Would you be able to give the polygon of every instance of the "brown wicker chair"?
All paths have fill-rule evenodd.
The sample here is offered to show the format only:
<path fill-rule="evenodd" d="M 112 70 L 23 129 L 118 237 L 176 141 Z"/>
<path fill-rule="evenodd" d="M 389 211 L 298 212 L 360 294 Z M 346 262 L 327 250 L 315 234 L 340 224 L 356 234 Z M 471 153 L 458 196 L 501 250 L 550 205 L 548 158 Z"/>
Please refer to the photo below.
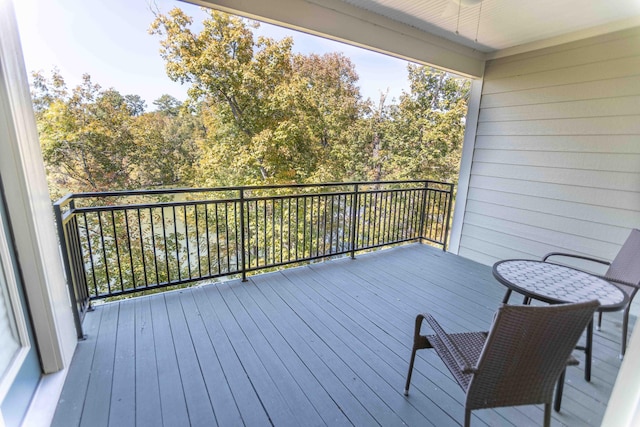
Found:
<path fill-rule="evenodd" d="M 408 395 L 416 352 L 420 349 L 433 347 L 466 393 L 465 410 L 465 427 L 470 425 L 471 411 L 477 409 L 533 404 L 545 404 L 544 425 L 549 427 L 551 416 L 551 405 L 555 383 L 563 376 L 566 365 L 577 342 L 599 305 L 597 301 L 581 303 L 540 306 L 516 306 L 504 305 L 499 308 L 490 331 L 486 333 L 480 332 L 447 334 L 431 315 L 421 314 L 416 317 L 413 347 L 404 395 Z M 423 319 L 428 322 L 435 334 L 425 336 L 420 334 Z"/>
<path fill-rule="evenodd" d="M 621 358 L 625 353 L 627 343 L 629 312 L 632 300 L 640 287 L 640 230 L 634 228 L 612 262 L 602 260 L 590 257 L 566 253 L 556 252 L 551 252 L 543 257 L 543 261 L 547 261 L 549 257 L 567 257 L 581 259 L 610 266 L 605 274 L 601 277 L 606 280 L 617 285 L 620 289 L 628 295 L 628 303 L 624 308 L 622 329 Z M 601 326 L 602 316 L 602 312 L 599 312 L 598 323 L 598 330 Z"/>

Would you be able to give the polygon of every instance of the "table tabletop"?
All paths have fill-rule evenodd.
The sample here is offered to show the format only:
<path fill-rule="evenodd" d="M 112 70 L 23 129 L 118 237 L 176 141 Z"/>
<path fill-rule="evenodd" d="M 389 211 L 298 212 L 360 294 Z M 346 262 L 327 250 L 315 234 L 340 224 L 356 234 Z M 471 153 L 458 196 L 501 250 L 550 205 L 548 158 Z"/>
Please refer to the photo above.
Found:
<path fill-rule="evenodd" d="M 615 311 L 623 307 L 627 301 L 628 296 L 616 286 L 605 280 L 594 275 L 569 267 L 551 263 L 533 260 L 514 259 L 501 261 L 494 264 L 493 273 L 495 278 L 510 289 L 529 297 L 548 303 L 563 303 L 587 301 L 597 299 L 601 303 L 599 311 Z"/>

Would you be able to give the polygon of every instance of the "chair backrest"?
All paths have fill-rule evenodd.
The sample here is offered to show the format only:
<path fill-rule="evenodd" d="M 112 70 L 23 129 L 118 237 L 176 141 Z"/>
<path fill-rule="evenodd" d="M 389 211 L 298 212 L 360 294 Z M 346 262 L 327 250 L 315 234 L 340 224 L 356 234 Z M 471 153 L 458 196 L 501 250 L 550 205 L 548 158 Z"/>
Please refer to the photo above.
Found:
<path fill-rule="evenodd" d="M 640 285 L 640 230 L 633 229 L 608 269 L 604 278 L 610 278 L 614 280 L 621 281 L 636 285 Z"/>
<path fill-rule="evenodd" d="M 499 308 L 477 364 L 477 370 L 472 379 L 467 390 L 467 408 L 473 409 L 530 404 L 551 403 L 554 386 L 565 367 L 571 353 L 599 305 L 598 300 L 582 303 L 541 306 L 520 306 L 504 305 Z"/>

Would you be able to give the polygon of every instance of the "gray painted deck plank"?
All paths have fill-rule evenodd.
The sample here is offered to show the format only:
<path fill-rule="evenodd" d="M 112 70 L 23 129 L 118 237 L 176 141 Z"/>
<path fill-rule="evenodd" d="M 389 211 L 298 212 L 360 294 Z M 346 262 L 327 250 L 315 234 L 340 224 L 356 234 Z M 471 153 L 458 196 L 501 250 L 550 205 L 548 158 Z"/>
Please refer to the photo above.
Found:
<path fill-rule="evenodd" d="M 242 418 L 242 422 L 250 426 L 269 425 L 269 419 L 262 403 L 228 337 L 213 307 L 209 302 L 207 297 L 202 288 L 195 288 L 192 292 L 198 309 L 205 320 L 205 326 L 207 333 L 207 337 L 210 341 L 225 374 L 226 379 Z"/>
<path fill-rule="evenodd" d="M 272 346 L 271 342 L 265 334 L 264 329 L 258 327 L 227 284 L 221 284 L 218 289 L 227 306 L 237 322 L 239 327 L 264 366 L 265 370 L 269 375 L 293 414 L 300 423 L 305 423 L 309 425 L 323 425 L 322 418 L 308 398 L 301 386 L 301 380 L 299 384 L 281 359 Z M 292 359 L 286 363 L 294 363 L 295 353 Z"/>
<path fill-rule="evenodd" d="M 86 339 L 79 342 L 76 349 L 58 404 L 56 412 L 52 422 L 52 427 L 70 427 L 79 425 L 85 401 L 86 390 L 88 385 L 95 351 L 98 333 L 103 312 L 103 310 L 98 310 L 85 316 L 85 320 L 83 324 Z"/>
<path fill-rule="evenodd" d="M 113 367 L 113 377 L 109 417 L 109 426 L 118 427 L 124 427 L 135 426 L 136 419 L 135 414 L 136 405 L 135 396 L 135 387 L 132 387 L 130 379 L 135 377 L 136 366 L 135 361 L 135 305 L 131 302 L 119 304 L 119 313 L 116 340 L 115 356 Z"/>
<path fill-rule="evenodd" d="M 263 302 L 263 307 L 272 306 L 273 310 L 267 311 L 276 327 L 286 336 L 288 341 L 304 359 L 307 365 L 311 368 L 326 390 L 330 391 L 332 397 L 354 425 L 374 425 L 378 424 L 376 420 L 361 401 L 371 390 L 361 388 L 364 384 L 355 380 L 353 372 L 337 358 L 333 350 L 316 335 L 275 292 L 265 286 L 251 293 L 253 298 Z"/>
<path fill-rule="evenodd" d="M 153 427 L 162 425 L 162 415 L 156 354 L 150 302 L 150 298 L 138 298 L 131 301 L 135 307 L 135 374 L 133 378 L 135 390 L 136 414 L 135 419 L 137 427 Z"/>
<path fill-rule="evenodd" d="M 277 355 L 281 363 L 296 382 L 304 396 L 315 410 L 310 414 L 309 423 L 326 424 L 338 426 L 352 425 L 335 404 L 329 395 L 296 353 L 284 339 L 279 331 L 270 323 L 269 318 L 264 315 L 261 308 L 252 299 L 246 298 L 245 286 L 231 286 L 229 288 L 237 300 L 242 305 L 246 315 L 251 317 L 252 322 L 247 322 L 248 326 L 263 336 L 262 338 Z M 260 346 L 260 341 L 254 343 Z"/>
<path fill-rule="evenodd" d="M 196 356 L 190 332 L 186 322 L 182 306 L 179 298 L 172 297 L 165 300 L 176 353 L 176 358 L 180 375 L 180 380 L 183 386 L 184 396 L 186 402 L 190 426 L 215 426 L 215 418 L 210 400 L 213 390 L 208 390 L 203 377 L 200 362 Z"/>
<path fill-rule="evenodd" d="M 221 426 L 237 426 L 242 425 L 242 418 L 238 409 L 225 375 L 212 343 L 208 338 L 208 334 L 201 314 L 196 305 L 192 292 L 186 292 L 180 294 L 180 299 L 196 353 L 202 372 L 202 376 L 207 388 L 217 424 Z"/>
<path fill-rule="evenodd" d="M 374 389 L 357 375 L 356 366 L 349 366 L 339 356 L 341 349 L 345 347 L 344 344 L 332 345 L 315 331 L 295 310 L 287 299 L 282 297 L 269 285 L 271 281 L 282 282 L 276 280 L 274 275 L 268 275 L 257 287 L 264 295 L 276 304 L 279 302 L 293 312 L 299 321 L 293 322 L 291 326 L 297 329 L 303 338 L 312 344 L 312 348 L 320 358 L 325 361 L 332 371 L 367 410 L 379 425 L 394 425 L 399 423 L 400 419 L 391 412 L 384 401 L 376 394 Z"/>
<path fill-rule="evenodd" d="M 150 301 L 157 368 L 158 381 L 160 392 L 160 409 L 164 425 L 171 426 L 189 425 L 189 416 L 184 394 L 182 380 L 179 370 L 175 347 L 174 338 L 172 333 L 164 294 L 151 296 Z"/>
<path fill-rule="evenodd" d="M 319 413 L 329 425 L 375 425 L 375 421 L 319 356 L 313 350 L 310 343 L 299 334 L 294 324 L 302 326 L 299 318 L 287 307 L 279 307 L 267 299 L 261 292 L 249 291 L 246 286 L 235 286 L 233 290 L 262 328 L 269 329 L 273 328 L 270 340 L 279 348 L 284 350 L 284 357 L 288 352 L 287 347 L 295 353 L 298 360 L 294 359 L 293 363 L 302 365 L 295 368 L 302 382 L 308 382 L 306 394 L 312 399 Z M 321 391 L 320 386 L 323 391 L 319 397 L 313 397 L 314 391 Z"/>
<path fill-rule="evenodd" d="M 86 394 L 85 404 L 79 426 L 99 427 L 108 425 L 108 418 L 110 410 L 111 391 L 114 371 L 115 345 L 117 333 L 119 306 L 114 304 L 105 307 L 101 321 L 99 333 L 97 338 L 96 347 Z"/>
<path fill-rule="evenodd" d="M 276 286 L 275 289 L 283 298 L 287 300 L 301 318 L 312 327 L 319 337 L 329 344 L 329 346 L 339 351 L 339 355 L 345 364 L 352 367 L 358 376 L 371 387 L 388 408 L 392 415 L 408 425 L 415 425 L 421 422 L 425 424 L 427 420 L 419 409 L 405 399 L 401 391 L 395 384 L 402 383 L 401 377 L 395 378 L 397 372 L 383 359 L 374 354 L 351 332 L 347 326 L 354 326 L 354 324 L 343 325 L 325 310 L 325 300 L 318 298 L 310 298 L 296 286 Z M 436 423 L 428 422 L 434 425 L 447 422 L 447 418 L 436 416 Z"/>
<path fill-rule="evenodd" d="M 364 350 L 362 354 L 358 354 L 360 360 L 354 360 L 353 363 L 357 363 L 361 360 L 366 361 L 378 372 L 386 372 L 385 377 L 396 378 L 389 384 L 399 392 L 402 388 L 397 386 L 403 383 L 406 373 L 407 347 L 385 332 L 377 333 L 380 329 L 366 316 L 359 315 L 357 311 L 352 308 L 345 310 L 341 299 L 321 291 L 319 282 L 315 281 L 311 282 L 309 277 L 297 271 L 286 272 L 287 277 L 294 279 L 294 283 L 301 285 L 296 288 L 305 293 L 308 297 L 313 298 L 310 294 L 316 294 L 319 298 L 324 299 L 323 310 L 337 322 L 347 328 L 351 334 L 350 339 L 358 340 Z M 424 414 L 429 416 L 431 421 L 437 425 L 455 425 L 454 420 L 450 417 L 445 409 L 437 405 L 425 396 L 416 394 L 415 400 L 417 409 Z M 371 360 L 368 354 L 376 354 L 378 359 Z M 380 366 L 380 361 L 384 361 L 385 365 Z M 395 316 L 391 312 L 390 317 Z"/>
<path fill-rule="evenodd" d="M 254 349 L 221 295 L 219 287 L 214 286 L 203 289 L 209 302 L 217 313 L 222 326 L 227 334 L 232 346 L 260 399 L 271 421 L 278 425 L 296 425 L 296 417 L 278 385 L 277 380 L 272 373 L 267 370 L 265 365 L 268 361 L 263 361 L 262 354 Z"/>
<path fill-rule="evenodd" d="M 459 425 L 463 419 L 464 395 L 434 351 L 419 351 L 409 398 L 402 395 L 412 338 L 413 321 L 417 312 L 432 312 L 449 331 L 488 329 L 505 289 L 493 279 L 490 268 L 423 245 L 408 245 L 358 256 L 356 260 L 340 259 L 295 269 L 252 276 L 247 284 L 237 280 L 102 305 L 86 315 L 84 327 L 89 339 L 79 343 L 52 426 L 105 425 L 123 426 L 242 425 L 256 426 L 331 425 Z M 602 331 L 595 332 L 593 379 L 589 384 L 583 380 L 583 366 L 568 369 L 562 412 L 553 414 L 552 425 L 600 425 L 619 365 L 620 313 L 606 313 Z M 473 425 L 510 426 L 541 425 L 543 412 L 540 405 L 473 411 Z"/>

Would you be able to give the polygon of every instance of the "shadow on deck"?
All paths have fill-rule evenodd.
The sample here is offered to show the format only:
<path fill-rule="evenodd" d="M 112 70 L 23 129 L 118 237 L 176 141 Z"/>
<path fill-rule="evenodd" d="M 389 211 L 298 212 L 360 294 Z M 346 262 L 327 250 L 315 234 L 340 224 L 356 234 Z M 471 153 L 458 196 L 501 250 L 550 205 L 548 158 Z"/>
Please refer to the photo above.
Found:
<path fill-rule="evenodd" d="M 256 426 L 373 425 L 449 426 L 462 424 L 464 395 L 435 353 L 426 349 L 418 353 L 410 398 L 402 395 L 412 341 L 413 322 L 417 312 L 433 313 L 448 331 L 487 330 L 506 289 L 492 278 L 491 268 L 425 245 L 415 244 L 360 255 L 354 261 L 347 258 L 250 277 L 248 284 L 236 280 L 106 304 L 87 314 L 84 324 L 88 339 L 79 343 L 54 419 L 53 426 L 221 426 L 246 425 Z M 603 330 L 595 333 L 592 382 L 583 380 L 583 366 L 568 369 L 561 413 L 554 413 L 552 425 L 600 425 L 619 368 L 620 312 L 604 315 Z M 473 411 L 472 425 L 542 425 L 542 405 Z"/>

